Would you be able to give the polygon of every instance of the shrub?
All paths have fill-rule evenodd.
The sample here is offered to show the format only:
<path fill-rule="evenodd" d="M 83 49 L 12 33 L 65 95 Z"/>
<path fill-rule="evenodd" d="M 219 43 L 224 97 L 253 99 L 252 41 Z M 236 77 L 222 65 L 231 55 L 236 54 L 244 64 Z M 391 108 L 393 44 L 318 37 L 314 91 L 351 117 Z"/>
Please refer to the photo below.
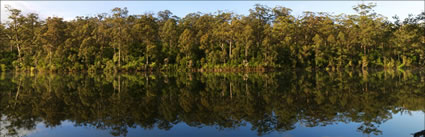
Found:
<path fill-rule="evenodd" d="M 6 70 L 6 65 L 4 64 L 0 64 L 0 70 L 1 72 L 5 72 L 7 69 Z"/>

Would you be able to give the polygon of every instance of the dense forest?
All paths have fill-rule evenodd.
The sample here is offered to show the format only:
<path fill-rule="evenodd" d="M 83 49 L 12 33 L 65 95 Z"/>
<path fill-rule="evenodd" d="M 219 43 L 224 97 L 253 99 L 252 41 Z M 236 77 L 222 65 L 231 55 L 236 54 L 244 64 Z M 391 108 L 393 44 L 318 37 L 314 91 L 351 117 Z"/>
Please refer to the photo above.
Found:
<path fill-rule="evenodd" d="M 336 15 L 320 12 L 306 12 L 298 16 L 291 15 L 291 9 L 279 6 L 272 8 L 258 4 L 249 10 L 249 15 L 239 15 L 231 12 L 201 13 L 191 13 L 182 18 L 175 16 L 169 10 L 161 11 L 156 14 L 146 13 L 139 15 L 129 15 L 127 8 L 113 8 L 110 14 L 100 14 L 96 16 L 80 16 L 70 21 L 66 21 L 58 17 L 50 17 L 42 21 L 36 13 L 24 14 L 19 10 L 6 5 L 10 14 L 8 22 L 0 25 L 0 70 L 33 71 L 88 71 L 92 72 L 149 71 L 192 70 L 201 71 L 258 70 L 303 68 L 307 70 L 322 69 L 333 71 L 344 69 L 366 69 L 370 68 L 399 69 L 409 67 L 423 67 L 425 63 L 425 11 L 417 16 L 411 15 L 403 21 L 395 16 L 393 22 L 373 10 L 376 4 L 358 4 L 352 8 L 358 13 L 351 15 L 342 14 Z"/>
<path fill-rule="evenodd" d="M 70 121 L 77 126 L 93 128 L 110 131 L 112 135 L 121 136 L 126 136 L 130 129 L 136 128 L 169 130 L 179 124 L 184 123 L 192 127 L 204 127 L 209 126 L 221 129 L 243 127 L 247 124 L 252 125 L 251 130 L 255 131 L 260 135 L 266 135 L 272 132 L 285 132 L 293 130 L 299 127 L 316 127 L 346 123 L 359 123 L 351 129 L 367 135 L 381 135 L 386 136 L 390 134 L 380 131 L 386 127 L 380 126 L 392 119 L 397 114 L 403 113 L 407 115 L 414 111 L 425 111 L 425 73 L 421 71 L 381 71 L 364 73 L 360 71 L 340 72 L 319 71 L 307 73 L 293 71 L 265 73 L 194 73 L 163 72 L 161 75 L 144 73 L 133 75 L 126 73 L 107 74 L 99 73 L 80 74 L 18 73 L 0 73 L 0 116 L 3 128 L 3 135 L 8 136 L 23 133 L 20 129 L 35 130 L 38 124 L 43 122 L 46 127 L 54 128 Z"/>

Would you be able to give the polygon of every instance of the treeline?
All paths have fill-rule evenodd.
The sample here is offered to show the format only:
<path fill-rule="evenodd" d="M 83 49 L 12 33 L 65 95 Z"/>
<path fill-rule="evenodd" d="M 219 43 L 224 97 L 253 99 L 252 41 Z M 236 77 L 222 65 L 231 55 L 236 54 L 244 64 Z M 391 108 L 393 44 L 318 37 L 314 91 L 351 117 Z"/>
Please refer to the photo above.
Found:
<path fill-rule="evenodd" d="M 10 14 L 8 22 L 0 26 L 0 67 L 2 71 L 10 69 L 22 71 L 44 70 L 49 71 L 78 71 L 87 70 L 92 72 L 99 71 L 113 72 L 124 71 L 169 70 L 183 69 L 188 70 L 210 70 L 214 71 L 237 70 L 257 70 L 291 68 L 338 70 L 347 68 L 354 69 L 380 68 L 391 69 L 407 67 L 421 67 L 425 65 L 425 12 L 416 16 L 412 15 L 402 21 L 396 17 L 394 22 L 390 22 L 387 18 L 374 12 L 374 4 L 361 4 L 352 8 L 358 13 L 354 15 L 331 15 L 327 13 L 306 12 L 302 15 L 298 16 L 291 15 L 291 9 L 283 7 L 270 8 L 262 5 L 257 5 L 245 16 L 232 13 L 219 11 L 213 14 L 191 13 L 182 18 L 175 16 L 168 10 L 158 12 L 158 14 L 147 13 L 140 15 L 129 15 L 127 8 L 114 8 L 111 14 L 101 14 L 90 17 L 77 17 L 73 20 L 67 21 L 57 17 L 50 17 L 45 20 L 40 20 L 37 14 L 31 13 L 24 16 L 20 10 L 7 7 Z"/>
<path fill-rule="evenodd" d="M 34 130 L 39 123 L 53 128 L 59 126 L 64 122 L 70 121 L 77 126 L 89 127 L 110 131 L 112 135 L 125 136 L 131 128 L 155 129 L 168 130 L 179 124 L 183 124 L 193 127 L 216 127 L 220 129 L 237 128 L 242 126 L 251 125 L 251 130 L 263 135 L 273 132 L 287 132 L 299 127 L 316 127 L 346 123 L 359 123 L 350 130 L 370 135 L 375 134 L 382 134 L 380 125 L 393 118 L 394 114 L 425 110 L 425 82 L 425 76 L 424 72 L 394 71 L 361 73 L 357 72 L 332 72 L 318 71 L 314 73 L 301 73 L 289 71 L 276 73 L 249 73 L 245 74 L 233 73 L 165 73 L 161 75 L 151 75 L 147 73 L 140 73 L 136 75 L 130 75 L 122 73 L 112 74 L 84 74 L 76 75 L 36 73 L 0 73 L 0 108 L 4 108 L 0 113 L 3 122 L 3 126 L 6 131 L 1 133 L 7 136 L 22 133 L 19 129 Z M 392 133 L 382 133 L 386 135 Z"/>

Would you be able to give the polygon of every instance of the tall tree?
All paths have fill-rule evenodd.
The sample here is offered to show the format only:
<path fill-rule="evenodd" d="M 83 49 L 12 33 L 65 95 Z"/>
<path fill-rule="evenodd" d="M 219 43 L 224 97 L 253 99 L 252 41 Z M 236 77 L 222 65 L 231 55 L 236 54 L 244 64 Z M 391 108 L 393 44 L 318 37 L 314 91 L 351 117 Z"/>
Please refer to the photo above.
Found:
<path fill-rule="evenodd" d="M 176 63 L 176 59 L 178 51 L 177 47 L 178 43 L 179 32 L 178 30 L 177 21 L 174 19 L 168 19 L 161 27 L 159 34 L 162 42 L 162 53 L 166 54 L 165 55 L 165 62 L 170 63 Z"/>
<path fill-rule="evenodd" d="M 127 45 L 129 34 L 126 32 L 129 32 L 128 27 L 127 21 L 128 17 L 128 12 L 127 8 L 114 8 L 112 11 L 113 14 L 112 19 L 112 23 L 114 27 L 110 29 L 112 29 L 112 33 L 113 39 L 111 44 L 114 48 L 118 50 L 118 53 L 116 53 L 115 52 L 114 57 L 118 56 L 118 60 L 117 58 L 118 64 L 118 68 L 122 67 L 121 66 L 121 56 L 123 48 L 126 48 L 123 46 L 127 46 L 126 43 Z"/>
<path fill-rule="evenodd" d="M 61 66 L 62 64 L 63 58 L 62 53 L 64 49 L 64 44 L 67 36 L 66 33 L 66 24 L 63 20 L 62 18 L 54 17 L 53 18 L 49 17 L 46 22 L 46 24 L 42 30 L 40 40 L 43 45 L 43 50 L 44 48 L 45 53 L 47 53 L 48 64 L 42 64 L 45 65 L 51 69 L 57 69 L 57 66 Z M 57 58 L 54 61 L 53 58 Z"/>
<path fill-rule="evenodd" d="M 159 54 L 160 49 L 159 44 L 159 37 L 158 30 L 159 32 L 159 27 L 155 19 L 152 14 L 144 14 L 146 15 L 141 15 L 135 22 L 132 29 L 136 32 L 132 35 L 136 37 L 136 41 L 140 43 L 144 47 L 144 53 L 146 62 L 145 64 L 145 68 L 147 68 L 149 64 L 149 59 L 152 58 L 152 60 L 157 59 L 159 59 L 160 53 Z"/>
<path fill-rule="evenodd" d="M 23 15 L 21 14 L 21 10 L 15 9 L 9 6 L 6 6 L 6 9 L 10 12 L 10 16 L 8 18 L 12 21 L 10 21 L 7 23 L 9 27 L 10 31 L 8 32 L 10 32 L 8 36 L 10 40 L 11 48 L 11 50 L 13 50 L 12 46 L 13 44 L 16 48 L 18 52 L 18 57 L 19 65 L 17 66 L 21 66 L 22 60 L 22 46 L 24 39 L 22 35 L 25 34 L 23 24 L 25 23 L 25 19 Z"/>

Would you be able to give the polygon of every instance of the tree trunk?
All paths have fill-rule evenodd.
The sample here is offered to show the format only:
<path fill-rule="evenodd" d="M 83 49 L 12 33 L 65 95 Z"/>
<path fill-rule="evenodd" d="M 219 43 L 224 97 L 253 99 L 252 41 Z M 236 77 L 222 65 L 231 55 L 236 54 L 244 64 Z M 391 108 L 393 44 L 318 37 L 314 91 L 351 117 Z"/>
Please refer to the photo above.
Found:
<path fill-rule="evenodd" d="M 20 44 L 15 45 L 17 46 L 18 52 L 18 57 L 20 62 L 22 62 L 21 53 L 21 49 L 19 45 Z"/>
<path fill-rule="evenodd" d="M 122 92 L 121 91 L 121 75 L 118 74 L 118 93 Z"/>
<path fill-rule="evenodd" d="M 119 45 L 119 54 L 118 52 L 119 55 L 118 66 L 120 69 L 121 63 L 121 42 Z"/>
<path fill-rule="evenodd" d="M 168 44 L 169 50 L 168 48 L 169 52 L 169 55 L 171 55 L 172 50 L 170 49 L 174 48 L 172 45 L 172 40 L 170 38 L 169 42 L 169 46 Z M 171 59 L 171 58 L 170 57 L 170 59 Z"/>
<path fill-rule="evenodd" d="M 52 56 L 51 53 L 52 55 L 51 50 L 50 48 L 49 53 L 49 65 L 51 65 L 52 59 L 51 60 Z"/>
<path fill-rule="evenodd" d="M 366 53 L 367 49 L 365 45 L 363 45 L 363 49 L 364 51 L 363 50 L 364 54 L 363 56 L 366 58 L 367 61 L 367 54 Z M 363 63 L 363 58 L 362 61 L 362 69 L 363 71 L 366 67 L 364 61 Z"/>
<path fill-rule="evenodd" d="M 15 34 L 16 46 L 18 50 L 18 57 L 20 62 L 22 62 L 21 57 L 21 52 L 19 43 L 19 39 L 18 36 L 19 38 L 18 33 L 16 27 L 16 22 L 15 24 Z"/>
<path fill-rule="evenodd" d="M 145 73 L 146 83 L 146 91 L 147 95 L 149 92 L 149 74 L 148 76 L 146 71 Z"/>
<path fill-rule="evenodd" d="M 147 71 L 149 62 L 148 47 L 148 44 L 146 47 L 146 63 L 145 68 Z"/>
<path fill-rule="evenodd" d="M 229 60 L 232 56 L 232 41 L 230 41 L 229 52 Z"/>
<path fill-rule="evenodd" d="M 226 53 L 224 46 L 224 43 L 221 43 L 221 46 L 223 53 Z M 226 63 L 226 60 L 224 56 L 224 63 Z"/>
<path fill-rule="evenodd" d="M 364 54 L 366 57 L 366 46 L 363 46 L 364 50 Z"/>
<path fill-rule="evenodd" d="M 248 60 L 248 46 L 246 46 L 245 49 L 245 60 Z"/>
<path fill-rule="evenodd" d="M 233 94 L 232 91 L 232 85 L 230 81 L 229 82 L 230 91 L 229 89 L 230 93 L 230 96 L 231 100 L 233 95 L 231 94 Z"/>
<path fill-rule="evenodd" d="M 121 64 L 121 48 L 122 38 L 120 35 L 119 48 L 118 46 L 119 53 L 118 53 L 119 55 L 118 66 L 120 70 Z M 121 36 L 121 27 L 119 27 L 119 33 Z"/>

